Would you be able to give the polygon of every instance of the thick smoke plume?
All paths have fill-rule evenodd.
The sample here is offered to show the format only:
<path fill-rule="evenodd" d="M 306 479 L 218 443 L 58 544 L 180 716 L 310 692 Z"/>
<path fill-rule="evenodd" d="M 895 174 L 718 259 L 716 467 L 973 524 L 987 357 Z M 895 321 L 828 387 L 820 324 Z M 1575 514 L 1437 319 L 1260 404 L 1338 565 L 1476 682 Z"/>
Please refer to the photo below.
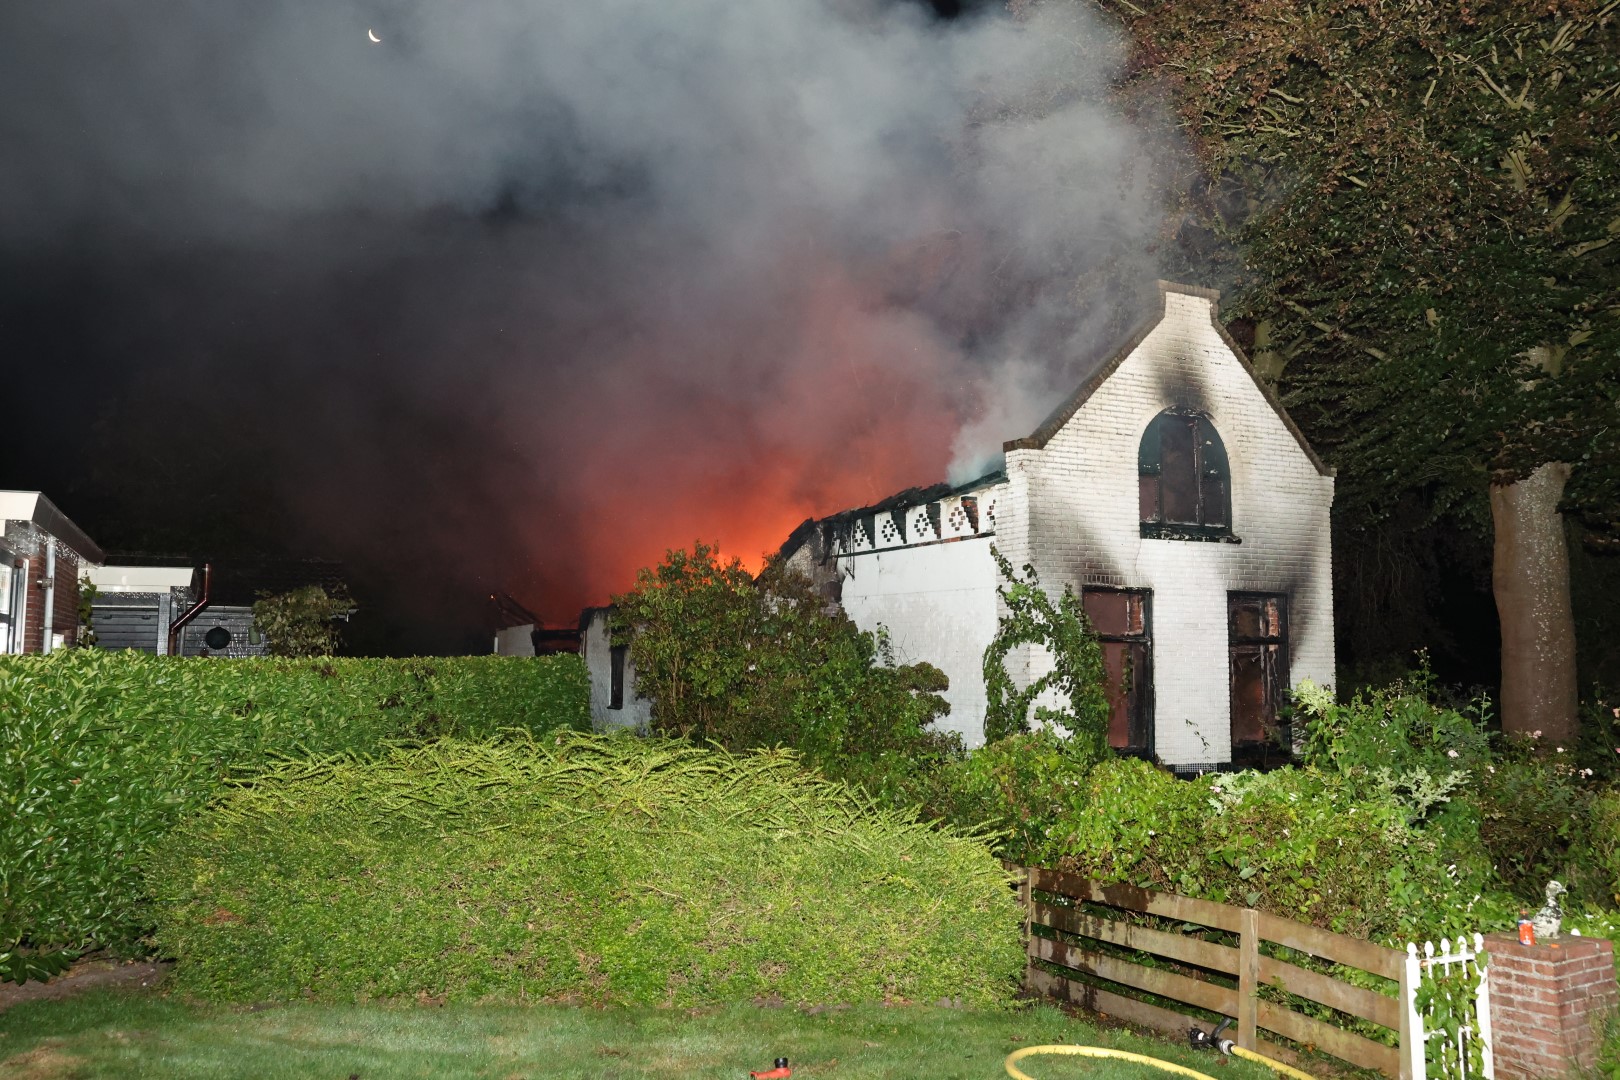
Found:
<path fill-rule="evenodd" d="M 185 490 L 194 516 L 228 486 L 290 513 L 272 525 L 278 541 L 380 568 L 420 605 L 507 588 L 554 619 L 627 585 L 634 569 L 699 536 L 751 561 L 801 520 L 993 465 L 1002 439 L 1025 434 L 1078 378 L 1139 279 L 1150 278 L 1165 144 L 1110 100 L 1123 53 L 1116 35 L 1081 3 L 1052 0 L 1015 16 L 997 7 L 942 21 L 930 8 L 893 0 L 592 0 L 304 0 L 82 3 L 9 4 L 0 18 L 0 331 L 18 370 L 68 364 L 83 375 L 96 431 L 81 462 L 90 494 L 138 519 L 142 490 Z"/>

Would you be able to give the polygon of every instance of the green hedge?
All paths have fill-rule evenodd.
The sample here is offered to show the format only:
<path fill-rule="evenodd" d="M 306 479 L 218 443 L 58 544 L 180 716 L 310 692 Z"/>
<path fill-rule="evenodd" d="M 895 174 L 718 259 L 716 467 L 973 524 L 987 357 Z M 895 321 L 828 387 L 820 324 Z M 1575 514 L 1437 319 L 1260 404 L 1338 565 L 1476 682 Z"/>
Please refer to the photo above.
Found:
<path fill-rule="evenodd" d="M 877 806 L 848 788 L 803 771 L 795 754 L 775 750 L 743 755 L 636 737 L 571 737 L 535 744 L 444 741 L 366 761 L 343 757 L 280 767 L 189 820 L 152 860 L 159 949 L 179 960 L 171 983 L 179 992 L 222 1002 L 298 998 L 337 1001 L 414 997 L 688 1005 L 757 999 L 808 1002 L 956 999 L 979 1005 L 1006 1001 L 1023 969 L 1019 909 L 1005 873 L 983 843 Z"/>
<path fill-rule="evenodd" d="M 483 737 L 509 727 L 536 733 L 588 726 L 588 683 L 578 657 L 537 659 L 475 658 L 387 660 L 182 659 L 76 649 L 42 657 L 0 658 L 0 978 L 20 973 L 21 957 L 52 948 L 132 947 L 143 930 L 138 863 L 183 813 L 217 795 L 226 776 L 284 756 L 375 751 L 384 741 L 452 734 Z"/>

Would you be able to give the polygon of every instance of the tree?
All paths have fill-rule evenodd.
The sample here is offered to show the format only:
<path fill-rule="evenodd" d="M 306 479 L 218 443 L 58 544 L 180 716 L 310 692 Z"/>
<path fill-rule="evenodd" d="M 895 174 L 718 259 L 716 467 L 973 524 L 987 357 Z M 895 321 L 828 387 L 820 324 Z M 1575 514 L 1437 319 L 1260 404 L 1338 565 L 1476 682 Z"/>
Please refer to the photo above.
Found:
<path fill-rule="evenodd" d="M 1340 519 L 1377 523 L 1403 499 L 1427 500 L 1431 514 L 1495 529 L 1493 585 L 1502 626 L 1503 727 L 1571 741 L 1576 721 L 1576 683 L 1564 513 L 1581 517 L 1594 550 L 1615 547 L 1620 532 L 1620 236 L 1620 33 L 1614 3 L 1513 0 L 1478 7 L 1425 0 L 1323 0 L 1304 6 L 1282 0 L 1103 0 L 1117 10 L 1140 46 L 1139 79 L 1170 80 L 1211 179 L 1188 215 L 1237 244 L 1235 315 L 1252 320 L 1256 366 L 1281 386 L 1319 445 L 1341 469 Z"/>
<path fill-rule="evenodd" d="M 659 566 L 641 569 L 631 591 L 613 598 L 615 642 L 628 645 L 636 674 L 636 692 L 651 702 L 652 728 L 664 734 L 719 743 L 730 749 L 770 746 L 793 747 L 828 774 L 883 788 L 893 772 L 908 770 L 920 758 L 953 753 L 956 740 L 930 728 L 950 708 L 940 694 L 948 685 L 944 674 L 930 664 L 896 665 L 884 635 L 862 632 L 836 606 L 830 607 L 808 580 L 772 559 L 755 579 L 735 559 L 723 560 L 716 548 L 698 542 L 691 550 L 670 551 Z"/>
<path fill-rule="evenodd" d="M 1011 735 L 1030 733 L 1032 725 L 1061 728 L 1079 759 L 1096 761 L 1109 754 L 1108 727 L 1110 708 L 1106 692 L 1106 674 L 1098 640 L 1073 589 L 1066 585 L 1056 601 L 1042 589 L 1034 569 L 1026 564 L 1022 580 L 999 550 L 991 548 L 1002 579 L 997 591 L 1007 609 L 983 658 L 986 698 L 985 740 L 993 742 Z M 1005 663 L 1014 648 L 1034 645 L 1045 649 L 1052 667 L 1020 689 Z M 1055 708 L 1040 701 L 1050 690 L 1064 703 Z"/>
<path fill-rule="evenodd" d="M 356 610 L 353 601 L 343 586 L 336 586 L 330 594 L 321 586 L 311 585 L 275 595 L 263 592 L 253 606 L 253 616 L 258 628 L 265 634 L 270 655 L 287 657 L 331 656 L 339 642 L 338 620 L 345 620 Z"/>

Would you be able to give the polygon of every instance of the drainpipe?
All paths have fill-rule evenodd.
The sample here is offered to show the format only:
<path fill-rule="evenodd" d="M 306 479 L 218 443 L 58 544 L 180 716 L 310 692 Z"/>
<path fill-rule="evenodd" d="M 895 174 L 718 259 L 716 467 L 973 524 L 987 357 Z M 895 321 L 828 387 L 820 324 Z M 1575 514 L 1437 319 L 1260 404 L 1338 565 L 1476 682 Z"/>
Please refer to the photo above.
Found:
<path fill-rule="evenodd" d="M 21 654 L 26 652 L 26 633 L 30 591 L 28 578 L 31 560 L 25 557 L 17 563 L 14 572 L 19 579 L 14 595 L 17 599 L 16 610 L 13 614 L 12 638 L 10 649 L 12 653 Z"/>
<path fill-rule="evenodd" d="M 45 589 L 44 608 L 42 614 L 42 638 L 41 653 L 48 654 L 53 651 L 53 636 L 55 617 L 55 605 L 56 540 L 48 537 L 46 544 L 46 567 L 43 582 Z"/>
<path fill-rule="evenodd" d="M 205 563 L 201 596 L 197 602 L 172 623 L 169 629 L 167 642 L 169 655 L 179 655 L 177 644 L 180 633 L 187 624 L 194 620 L 209 603 L 211 579 L 211 564 Z"/>

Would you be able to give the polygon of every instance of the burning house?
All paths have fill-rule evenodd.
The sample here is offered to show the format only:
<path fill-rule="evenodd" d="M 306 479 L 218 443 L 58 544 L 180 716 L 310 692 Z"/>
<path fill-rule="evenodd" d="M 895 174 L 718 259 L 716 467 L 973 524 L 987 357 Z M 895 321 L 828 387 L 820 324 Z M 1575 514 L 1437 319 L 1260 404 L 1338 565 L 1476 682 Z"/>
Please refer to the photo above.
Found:
<path fill-rule="evenodd" d="M 1034 432 L 1004 443 L 1005 468 L 968 483 L 907 491 L 877 504 L 804 523 L 783 547 L 783 556 L 822 586 L 865 631 L 886 627 L 900 660 L 932 662 L 949 676 L 952 713 L 941 723 L 981 742 L 986 701 L 981 662 L 998 622 L 998 576 L 992 544 L 1016 567 L 1031 565 L 1047 589 L 1075 588 L 1102 642 L 1111 688 L 1110 740 L 1116 748 L 1184 768 L 1204 768 L 1255 759 L 1280 737 L 1279 715 L 1291 687 L 1305 679 L 1331 685 L 1335 675 L 1329 527 L 1334 478 L 1218 321 L 1218 293 L 1161 282 L 1159 310 Z M 1032 646 L 1008 658 L 1015 677 L 1037 678 L 1051 660 Z"/>

